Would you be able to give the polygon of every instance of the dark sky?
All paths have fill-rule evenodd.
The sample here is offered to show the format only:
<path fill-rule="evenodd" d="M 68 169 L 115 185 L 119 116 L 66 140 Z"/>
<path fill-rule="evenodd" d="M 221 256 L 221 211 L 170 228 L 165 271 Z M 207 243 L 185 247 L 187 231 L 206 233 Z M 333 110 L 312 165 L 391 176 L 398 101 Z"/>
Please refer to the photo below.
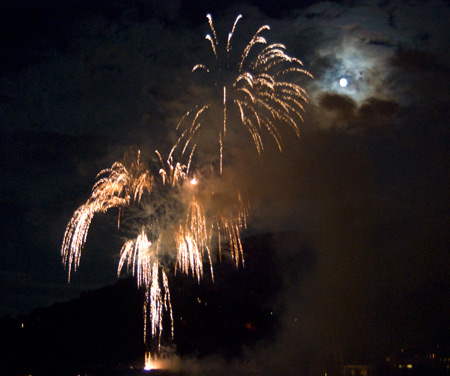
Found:
<path fill-rule="evenodd" d="M 219 35 L 227 35 L 237 14 L 244 14 L 235 37 L 246 44 L 258 27 L 268 23 L 272 29 L 264 33 L 269 43 L 285 43 L 289 55 L 299 57 L 315 78 L 300 82 L 311 96 L 299 140 L 287 131 L 282 154 L 269 146 L 259 159 L 245 130 L 240 132 L 248 147 L 234 150 L 233 174 L 246 186 L 251 198 L 249 233 L 295 231 L 314 253 L 315 264 L 292 271 L 300 244 L 280 244 L 278 270 L 285 280 L 278 304 L 283 307 L 279 335 L 274 345 L 251 350 L 248 357 L 257 363 L 272 353 L 269 368 L 289 363 L 293 368 L 299 349 L 333 342 L 380 353 L 385 347 L 449 345 L 450 310 L 449 197 L 450 39 L 450 7 L 443 1 L 363 1 L 335 2 L 253 1 L 249 2 L 183 1 L 20 1 L 4 3 L 0 9 L 0 80 L 1 190 L 0 315 L 18 315 L 78 296 L 81 291 L 114 283 L 121 241 L 115 234 L 114 216 L 100 216 L 94 220 L 80 266 L 70 285 L 60 259 L 60 247 L 65 227 L 74 210 L 87 199 L 97 172 L 118 160 L 129 145 L 138 145 L 147 159 L 153 158 L 153 149 L 166 150 L 175 140 L 174 129 L 181 116 L 194 104 L 201 89 L 192 78 L 191 67 L 202 61 L 209 51 L 204 36 L 209 30 L 205 14 L 211 12 Z M 337 82 L 344 76 L 350 84 L 342 89 Z"/>

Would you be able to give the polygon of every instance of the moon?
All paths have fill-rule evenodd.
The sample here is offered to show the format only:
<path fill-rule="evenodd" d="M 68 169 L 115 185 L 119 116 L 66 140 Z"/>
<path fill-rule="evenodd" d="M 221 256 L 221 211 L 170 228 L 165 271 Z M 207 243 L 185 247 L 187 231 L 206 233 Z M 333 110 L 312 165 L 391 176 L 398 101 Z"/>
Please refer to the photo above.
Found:
<path fill-rule="evenodd" d="M 339 85 L 343 88 L 347 87 L 348 83 L 348 80 L 345 78 L 341 78 L 339 81 Z"/>

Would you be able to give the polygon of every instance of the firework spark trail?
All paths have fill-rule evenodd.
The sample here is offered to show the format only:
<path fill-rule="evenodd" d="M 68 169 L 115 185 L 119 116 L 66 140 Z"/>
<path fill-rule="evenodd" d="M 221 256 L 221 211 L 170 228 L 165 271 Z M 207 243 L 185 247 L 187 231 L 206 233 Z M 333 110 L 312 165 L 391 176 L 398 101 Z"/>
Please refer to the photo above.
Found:
<path fill-rule="evenodd" d="M 268 25 L 261 26 L 247 44 L 242 53 L 238 62 L 234 62 L 231 54 L 232 48 L 232 39 L 237 25 L 242 16 L 238 15 L 228 36 L 225 51 L 221 51 L 211 15 L 207 14 L 207 18 L 213 35 L 208 34 L 205 38 L 210 42 L 214 57 L 213 69 L 204 64 L 196 64 L 191 71 L 201 70 L 208 74 L 216 74 L 220 81 L 213 84 L 222 88 L 222 103 L 208 102 L 189 111 L 184 115 L 177 127 L 181 133 L 173 149 L 182 145 L 182 155 L 186 151 L 190 143 L 201 131 L 204 123 L 203 118 L 218 105 L 222 107 L 223 116 L 222 125 L 218 130 L 219 158 L 219 172 L 223 173 L 223 146 L 227 130 L 228 112 L 232 110 L 227 104 L 233 104 L 239 115 L 240 122 L 249 132 L 259 155 L 263 150 L 262 132 L 266 129 L 275 141 L 281 152 L 282 146 L 282 139 L 278 128 L 279 124 L 285 124 L 293 130 L 296 136 L 300 136 L 298 124 L 303 121 L 304 104 L 308 103 L 307 93 L 300 85 L 284 80 L 284 76 L 295 75 L 295 79 L 300 75 L 305 75 L 312 78 L 311 74 L 303 68 L 303 63 L 298 59 L 287 54 L 285 45 L 278 43 L 267 45 L 266 39 L 260 34 L 271 29 Z M 257 45 L 266 46 L 259 51 L 254 59 L 249 59 Z M 234 68 L 234 77 L 227 81 L 228 77 L 224 77 L 224 72 Z M 207 126 L 212 126 L 210 121 Z"/>
<path fill-rule="evenodd" d="M 175 237 L 175 241 L 177 250 L 177 261 L 176 266 L 183 272 L 188 275 L 190 270 L 197 279 L 199 283 L 203 275 L 203 254 L 207 253 L 211 268 L 211 274 L 213 279 L 213 272 L 210 251 L 210 236 L 207 228 L 205 215 L 202 207 L 193 197 L 188 209 L 185 225 L 180 225 Z"/>
<path fill-rule="evenodd" d="M 231 254 L 237 267 L 240 261 L 244 263 L 240 232 L 246 228 L 246 221 L 248 213 L 248 204 L 239 193 L 230 201 L 234 202 L 226 209 L 218 210 L 208 216 L 202 202 L 197 198 L 195 187 L 197 179 L 188 180 L 189 166 L 192 156 L 192 151 L 188 166 L 177 163 L 174 168 L 170 156 L 167 162 L 167 168 L 162 167 L 159 172 L 163 180 L 163 185 L 167 184 L 173 187 L 183 187 L 185 181 L 191 185 L 192 193 L 184 198 L 185 213 L 183 222 L 179 224 L 178 228 L 174 235 L 174 240 L 177 253 L 177 260 L 175 266 L 175 273 L 177 269 L 188 275 L 190 272 L 199 282 L 203 276 L 203 258 L 206 254 L 210 267 L 211 277 L 214 281 L 213 264 L 211 254 L 211 241 L 213 233 L 217 233 L 219 250 L 221 254 L 221 239 L 228 239 Z M 158 153 L 162 165 L 162 156 Z"/>
<path fill-rule="evenodd" d="M 132 201 L 139 203 L 144 192 L 150 192 L 152 187 L 153 178 L 150 176 L 149 171 L 145 169 L 140 160 L 140 154 L 138 153 L 137 161 L 127 164 L 115 162 L 110 169 L 101 170 L 97 177 L 97 181 L 93 187 L 92 194 L 85 204 L 81 205 L 75 212 L 67 226 L 64 236 L 61 251 L 63 263 L 68 269 L 68 279 L 70 283 L 72 265 L 75 272 L 79 264 L 82 250 L 86 241 L 88 231 L 94 214 L 101 212 L 103 213 L 112 208 L 120 208 L 128 206 Z M 118 218 L 120 226 L 120 211 Z"/>
<path fill-rule="evenodd" d="M 86 241 L 88 230 L 94 214 L 116 207 L 121 208 L 128 207 L 132 204 L 138 205 L 144 193 L 151 193 L 154 179 L 140 161 L 140 151 L 135 162 L 130 156 L 126 156 L 123 163 L 115 162 L 110 169 L 101 170 L 97 177 L 97 181 L 93 187 L 92 194 L 85 204 L 81 205 L 75 212 L 67 226 L 63 241 L 61 252 L 64 265 L 67 266 L 69 283 L 72 267 L 75 272 L 80 262 L 81 252 Z M 172 322 L 172 328 L 171 332 L 173 337 L 173 321 L 168 282 L 164 270 L 161 270 L 162 290 L 159 283 L 159 240 L 152 244 L 148 239 L 143 228 L 135 240 L 129 240 L 122 246 L 118 269 L 119 276 L 126 260 L 128 269 L 132 265 L 132 274 L 136 276 L 138 287 L 145 286 L 144 319 L 144 342 L 147 334 L 147 317 L 151 324 L 151 338 L 159 337 L 158 348 L 160 344 L 163 310 L 169 311 Z M 183 172 L 178 163 L 171 171 L 170 179 L 176 181 Z"/>
<path fill-rule="evenodd" d="M 238 193 L 236 202 L 226 214 L 221 214 L 217 221 L 217 228 L 228 238 L 230 251 L 234 262 L 237 268 L 240 261 L 244 267 L 245 263 L 242 244 L 240 235 L 241 231 L 245 229 L 247 225 L 247 220 L 249 205 L 239 192 Z"/>
<path fill-rule="evenodd" d="M 163 311 L 168 311 L 171 318 L 171 333 L 173 338 L 173 320 L 172 309 L 170 299 L 170 292 L 166 275 L 163 269 L 161 269 L 161 274 L 163 290 L 160 286 L 159 275 L 160 270 L 159 265 L 159 240 L 153 245 L 149 240 L 143 228 L 135 240 L 130 240 L 125 243 L 121 250 L 117 274 L 119 277 L 126 260 L 127 269 L 132 268 L 132 275 L 137 277 L 138 287 L 145 286 L 144 317 L 144 342 L 146 342 L 147 324 L 149 318 L 150 324 L 150 331 L 152 338 L 158 338 L 158 351 L 161 343 L 162 327 Z"/>

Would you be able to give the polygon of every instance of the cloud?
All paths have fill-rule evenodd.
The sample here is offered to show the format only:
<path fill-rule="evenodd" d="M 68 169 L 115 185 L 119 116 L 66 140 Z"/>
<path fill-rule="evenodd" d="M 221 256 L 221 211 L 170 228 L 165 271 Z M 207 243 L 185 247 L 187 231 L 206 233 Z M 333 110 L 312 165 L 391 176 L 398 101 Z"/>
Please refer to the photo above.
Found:
<path fill-rule="evenodd" d="M 337 125 L 349 125 L 354 122 L 355 117 L 356 103 L 349 97 L 336 94 L 324 94 L 320 100 L 320 107 L 318 111 L 324 110 L 329 113 L 332 113 L 334 118 L 333 120 L 327 118 L 324 122 L 330 126 Z"/>
<path fill-rule="evenodd" d="M 317 79 L 306 85 L 313 103 L 317 100 L 316 96 L 328 92 L 348 96 L 359 103 L 371 98 L 396 102 L 402 105 L 411 105 L 421 97 L 417 92 L 431 83 L 434 92 L 445 92 L 438 82 L 447 82 L 448 78 L 449 57 L 444 46 L 448 37 L 448 30 L 444 30 L 440 14 L 446 14 L 449 10 L 442 1 L 429 2 L 423 8 L 421 3 L 408 3 L 397 1 L 378 3 L 360 1 L 356 3 L 319 2 L 305 9 L 298 10 L 290 21 L 291 25 L 277 32 L 277 37 L 288 45 L 290 52 L 304 60 Z M 421 55 L 427 63 L 426 70 L 415 71 L 414 75 L 405 75 L 417 58 L 405 55 L 404 51 L 415 51 L 415 56 Z M 348 88 L 339 88 L 338 81 L 341 76 L 346 76 L 349 82 Z M 409 59 L 408 63 L 401 56 Z M 404 70 L 398 64 L 403 64 Z"/>
<path fill-rule="evenodd" d="M 362 134 L 384 131 L 386 135 L 391 133 L 395 128 L 399 126 L 398 117 L 401 111 L 400 105 L 393 101 L 384 100 L 372 97 L 367 99 L 361 103 L 356 102 L 350 96 L 334 93 L 324 93 L 319 97 L 319 101 L 317 105 L 311 107 L 308 116 L 309 123 L 321 128 L 338 128 L 346 130 L 350 132 L 359 132 Z"/>

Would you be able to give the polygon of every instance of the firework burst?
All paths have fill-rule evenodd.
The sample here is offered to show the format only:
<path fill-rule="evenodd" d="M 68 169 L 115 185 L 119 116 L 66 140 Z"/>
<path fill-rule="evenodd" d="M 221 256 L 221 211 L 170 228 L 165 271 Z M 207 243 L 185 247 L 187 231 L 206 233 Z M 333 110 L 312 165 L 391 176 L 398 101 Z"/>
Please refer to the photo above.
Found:
<path fill-rule="evenodd" d="M 206 177 L 201 183 L 189 173 L 190 158 L 188 164 L 174 163 L 170 157 L 164 165 L 161 155 L 157 152 L 161 165 L 158 175 L 154 179 L 142 162 L 139 151 L 135 160 L 128 154 L 122 162 L 115 162 L 111 168 L 103 170 L 99 173 L 90 198 L 75 211 L 66 229 L 61 251 L 63 262 L 68 269 L 69 279 L 72 268 L 76 270 L 80 262 L 81 252 L 85 243 L 90 224 L 94 214 L 116 208 L 128 211 L 120 225 L 123 231 L 138 234 L 135 238 L 126 240 L 121 249 L 117 272 L 119 277 L 125 267 L 136 277 L 138 287 L 145 287 L 144 316 L 144 342 L 147 342 L 147 335 L 156 340 L 158 352 L 160 349 L 164 314 L 170 317 L 172 339 L 174 334 L 172 310 L 167 272 L 171 269 L 192 276 L 199 282 L 203 276 L 203 263 L 208 262 L 213 280 L 212 238 L 217 239 L 219 254 L 221 256 L 221 243 L 227 241 L 235 264 L 244 263 L 240 233 L 245 228 L 248 211 L 248 205 L 239 192 L 229 195 L 231 201 L 218 205 L 213 202 L 219 201 Z"/>
<path fill-rule="evenodd" d="M 238 122 L 245 127 L 250 134 L 259 155 L 264 149 L 262 134 L 266 130 L 275 141 L 281 152 L 282 146 L 282 138 L 278 128 L 282 124 L 286 125 L 292 129 L 296 136 L 300 136 L 298 124 L 303 121 L 304 105 L 308 102 L 307 93 L 301 86 L 292 81 L 300 76 L 305 75 L 312 78 L 311 74 L 303 68 L 303 63 L 298 59 L 287 54 L 285 46 L 281 44 L 268 44 L 266 40 L 261 34 L 271 28 L 267 25 L 260 27 L 247 44 L 240 56 L 237 60 L 232 52 L 232 39 L 237 25 L 242 16 L 237 17 L 230 32 L 226 43 L 222 44 L 218 40 L 211 16 L 207 15 L 212 34 L 205 35 L 211 47 L 214 58 L 210 66 L 203 64 L 196 64 L 191 71 L 202 71 L 208 76 L 214 76 L 213 86 L 220 88 L 220 100 L 214 102 L 209 98 L 202 104 L 197 106 L 185 114 L 177 126 L 180 135 L 172 151 L 181 146 L 183 154 L 192 144 L 195 148 L 194 139 L 199 135 L 206 122 L 210 127 L 212 123 L 218 124 L 217 133 L 220 160 L 219 164 L 220 174 L 223 170 L 223 145 L 227 132 L 230 114 L 233 110 L 237 115 Z M 222 112 L 222 122 L 212 121 L 207 117 L 209 113 L 216 114 Z"/>

